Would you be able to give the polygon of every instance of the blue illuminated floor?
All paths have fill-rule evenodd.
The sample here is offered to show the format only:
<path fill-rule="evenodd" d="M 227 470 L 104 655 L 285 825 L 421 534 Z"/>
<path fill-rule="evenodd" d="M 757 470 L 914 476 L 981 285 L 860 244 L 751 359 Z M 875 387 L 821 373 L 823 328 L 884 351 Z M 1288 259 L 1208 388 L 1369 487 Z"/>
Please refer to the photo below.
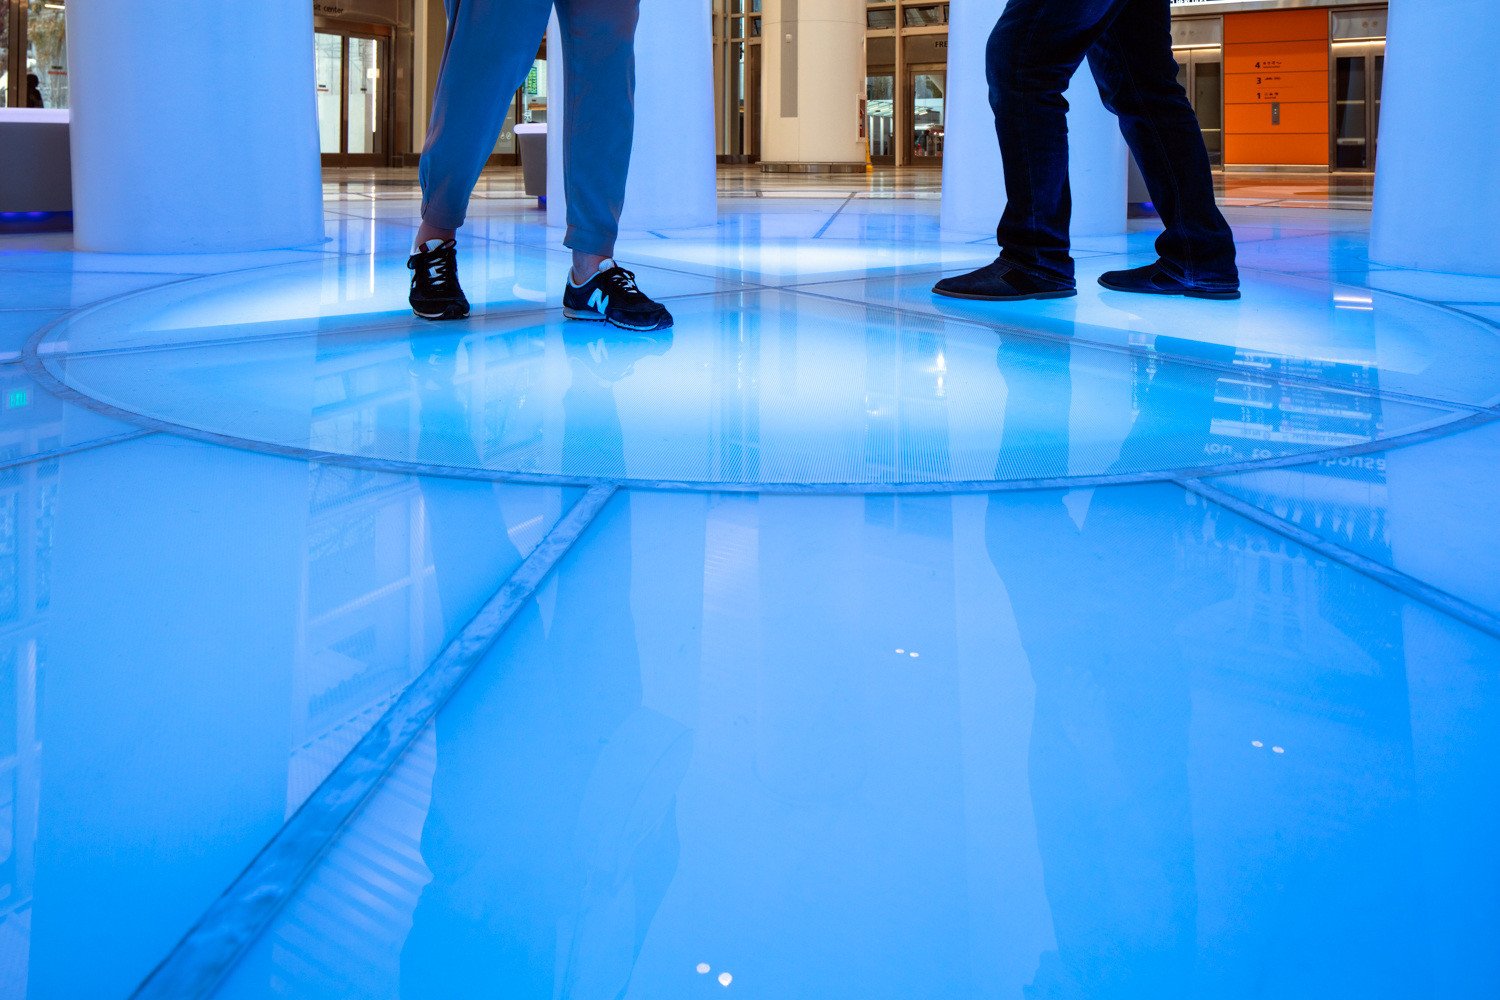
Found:
<path fill-rule="evenodd" d="M 1476 998 L 1500 995 L 1500 532 L 1500 282 L 1372 266 L 1364 212 L 1234 207 L 1247 295 L 1235 305 L 1127 297 L 1098 290 L 1094 275 L 1149 253 L 1152 230 L 1080 242 L 1078 299 L 1003 306 L 932 299 L 933 279 L 990 259 L 986 242 L 942 239 L 930 174 L 870 179 L 725 179 L 718 228 L 627 237 L 619 254 L 679 318 L 671 335 L 636 336 L 561 320 L 558 298 L 568 259 L 505 174 L 483 187 L 461 264 L 477 313 L 466 325 L 419 325 L 403 307 L 414 192 L 403 178 L 330 185 L 324 248 L 233 258 L 75 255 L 65 235 L 0 236 L 0 631 L 0 997 L 761 998 Z"/>

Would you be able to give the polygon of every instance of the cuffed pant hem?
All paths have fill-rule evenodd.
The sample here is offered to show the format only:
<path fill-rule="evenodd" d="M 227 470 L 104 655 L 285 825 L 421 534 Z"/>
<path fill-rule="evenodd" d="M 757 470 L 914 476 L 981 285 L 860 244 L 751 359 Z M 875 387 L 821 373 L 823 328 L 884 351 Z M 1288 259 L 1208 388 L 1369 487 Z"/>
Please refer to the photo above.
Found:
<path fill-rule="evenodd" d="M 439 229 L 450 230 L 459 230 L 465 222 L 465 214 L 447 215 L 423 205 L 420 215 L 420 220 L 424 223 Z"/>
<path fill-rule="evenodd" d="M 611 234 L 587 230 L 569 225 L 566 230 L 563 242 L 569 249 L 582 253 L 607 257 L 613 257 L 616 237 Z"/>

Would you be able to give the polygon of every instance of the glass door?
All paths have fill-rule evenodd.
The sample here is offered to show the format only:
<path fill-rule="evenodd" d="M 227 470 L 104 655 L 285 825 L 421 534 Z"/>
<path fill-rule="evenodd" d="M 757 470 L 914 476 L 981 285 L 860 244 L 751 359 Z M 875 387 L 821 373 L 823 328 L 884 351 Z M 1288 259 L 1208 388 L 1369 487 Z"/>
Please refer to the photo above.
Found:
<path fill-rule="evenodd" d="M 895 72 L 893 68 L 872 70 L 867 79 L 866 127 L 871 163 L 894 164 L 896 152 L 894 119 L 895 105 Z"/>
<path fill-rule="evenodd" d="M 1332 105 L 1333 166 L 1335 170 L 1368 171 L 1375 169 L 1384 68 L 1384 41 L 1367 42 L 1337 42 L 1333 44 Z"/>
<path fill-rule="evenodd" d="M 1174 49 L 1174 56 L 1179 65 L 1178 80 L 1186 92 L 1198 119 L 1211 164 L 1218 166 L 1223 164 L 1224 82 L 1222 48 Z"/>
<path fill-rule="evenodd" d="M 321 29 L 315 36 L 316 95 L 321 147 L 325 165 L 386 165 L 390 150 L 390 109 L 388 72 L 389 40 L 375 33 Z"/>
<path fill-rule="evenodd" d="M 946 77 L 945 66 L 913 66 L 909 72 L 909 95 L 910 147 L 913 164 L 936 164 L 941 162 L 944 140 Z"/>
<path fill-rule="evenodd" d="M 382 98 L 382 62 L 384 46 L 379 38 L 348 35 L 346 39 L 345 80 L 345 95 L 347 111 L 345 117 L 345 153 L 352 155 L 377 155 L 384 151 L 387 132 L 382 126 L 382 116 L 385 111 Z"/>

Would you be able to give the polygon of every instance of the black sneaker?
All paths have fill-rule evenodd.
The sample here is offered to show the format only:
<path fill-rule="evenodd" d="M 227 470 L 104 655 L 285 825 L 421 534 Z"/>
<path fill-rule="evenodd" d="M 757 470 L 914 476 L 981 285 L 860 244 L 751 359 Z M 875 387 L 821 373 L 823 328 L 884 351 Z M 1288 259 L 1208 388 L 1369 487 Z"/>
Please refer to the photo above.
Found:
<path fill-rule="evenodd" d="M 442 241 L 430 240 L 419 246 L 409 258 L 407 267 L 413 272 L 409 302 L 416 316 L 430 320 L 455 320 L 467 317 L 470 311 L 470 305 L 459 283 L 456 258 L 456 242 L 452 240 Z"/>
<path fill-rule="evenodd" d="M 569 319 L 606 322 L 622 329 L 640 332 L 669 329 L 674 321 L 667 309 L 641 292 L 636 284 L 634 274 L 611 260 L 604 261 L 595 275 L 582 285 L 574 285 L 570 272 L 563 298 L 564 314 Z"/>
<path fill-rule="evenodd" d="M 1077 294 L 1075 285 L 1044 281 L 1014 267 L 1000 258 L 993 262 L 969 273 L 942 279 L 932 289 L 933 293 L 954 298 L 993 301 L 1017 301 L 1071 297 Z"/>
<path fill-rule="evenodd" d="M 1132 269 L 1105 272 L 1097 279 L 1100 285 L 1109 290 L 1142 294 L 1167 295 L 1214 300 L 1235 300 L 1241 297 L 1237 280 L 1211 285 L 1193 285 L 1175 276 L 1159 260 L 1155 263 Z"/>

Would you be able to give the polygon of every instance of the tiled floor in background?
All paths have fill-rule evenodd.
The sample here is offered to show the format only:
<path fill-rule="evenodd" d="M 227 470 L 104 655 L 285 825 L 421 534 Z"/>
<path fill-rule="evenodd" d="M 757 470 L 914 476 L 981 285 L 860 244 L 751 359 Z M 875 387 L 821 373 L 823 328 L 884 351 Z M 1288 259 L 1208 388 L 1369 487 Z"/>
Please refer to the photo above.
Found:
<path fill-rule="evenodd" d="M 1386 268 L 1368 261 L 1366 191 L 1297 179 L 1227 178 L 1226 208 L 1240 235 L 1247 296 L 1237 305 L 1132 299 L 1099 291 L 1091 276 L 1150 250 L 1149 220 L 1124 237 L 1081 240 L 1078 299 L 1007 306 L 932 300 L 932 280 L 990 258 L 984 242 L 941 235 L 934 171 L 835 178 L 770 177 L 737 167 L 723 172 L 716 229 L 627 236 L 620 255 L 679 317 L 670 337 L 636 337 L 563 322 L 556 302 L 567 259 L 510 170 L 485 177 L 461 262 L 477 312 L 469 323 L 435 328 L 410 319 L 402 301 L 415 198 L 410 171 L 329 174 L 327 245 L 284 254 L 155 259 L 73 254 L 66 236 L 0 237 L 0 478 L 0 998 L 126 996 L 165 960 L 143 996 L 510 997 L 1468 998 L 1500 992 L 1500 754 L 1492 739 L 1500 709 L 1500 510 L 1500 282 Z M 387 747 L 395 766 L 383 780 L 363 754 L 445 662 L 473 670 L 435 719 Z M 256 886 L 257 865 L 299 857 L 307 876 Z M 298 839 L 313 814 L 351 824 L 332 841 Z"/>

